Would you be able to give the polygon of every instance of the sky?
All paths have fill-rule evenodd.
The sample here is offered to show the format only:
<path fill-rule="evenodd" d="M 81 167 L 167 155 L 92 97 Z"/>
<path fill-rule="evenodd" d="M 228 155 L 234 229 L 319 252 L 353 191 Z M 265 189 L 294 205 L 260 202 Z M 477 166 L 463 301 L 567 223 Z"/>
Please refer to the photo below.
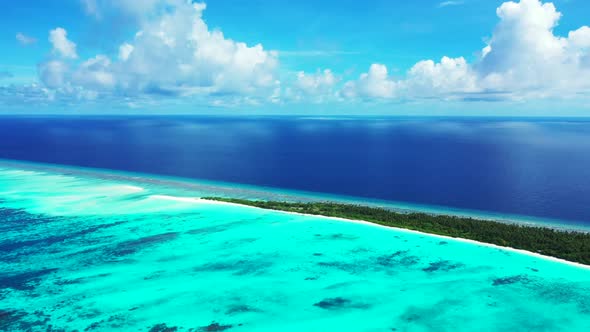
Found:
<path fill-rule="evenodd" d="M 585 0 L 524 0 L 516 1 L 470 0 L 443 1 L 435 0 L 406 1 L 384 0 L 299 0 L 211 0 L 204 2 L 181 0 L 9 0 L 0 2 L 0 113 L 38 114 L 42 113 L 73 114 L 296 114 L 338 115 L 343 114 L 413 115 L 590 116 L 590 2 Z"/>

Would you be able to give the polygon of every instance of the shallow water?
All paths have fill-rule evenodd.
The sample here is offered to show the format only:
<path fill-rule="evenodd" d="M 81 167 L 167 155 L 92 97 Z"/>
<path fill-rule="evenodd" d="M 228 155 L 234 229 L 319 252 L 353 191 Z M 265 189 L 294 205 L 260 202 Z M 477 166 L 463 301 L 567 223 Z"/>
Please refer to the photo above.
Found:
<path fill-rule="evenodd" d="M 187 195 L 187 190 L 84 175 L 0 167 L 0 330 L 14 331 L 77 330 L 123 330 L 164 331 L 166 327 L 176 327 L 180 330 L 227 331 L 475 331 L 503 330 L 514 331 L 584 331 L 590 329 L 590 270 L 514 252 L 397 230 L 314 217 L 178 198 Z"/>

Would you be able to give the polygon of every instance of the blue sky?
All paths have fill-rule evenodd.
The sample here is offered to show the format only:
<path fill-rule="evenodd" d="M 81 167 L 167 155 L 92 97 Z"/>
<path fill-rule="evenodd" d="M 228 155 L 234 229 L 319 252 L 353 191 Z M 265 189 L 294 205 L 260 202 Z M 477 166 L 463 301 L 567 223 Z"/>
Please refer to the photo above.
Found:
<path fill-rule="evenodd" d="M 484 0 L 445 1 L 362 1 L 210 0 L 204 4 L 175 0 L 21 0 L 1 2 L 0 7 L 0 48 L 0 112 L 15 113 L 254 113 L 357 114 L 516 115 L 590 116 L 590 18 L 590 2 L 579 0 L 524 0 L 512 2 Z"/>

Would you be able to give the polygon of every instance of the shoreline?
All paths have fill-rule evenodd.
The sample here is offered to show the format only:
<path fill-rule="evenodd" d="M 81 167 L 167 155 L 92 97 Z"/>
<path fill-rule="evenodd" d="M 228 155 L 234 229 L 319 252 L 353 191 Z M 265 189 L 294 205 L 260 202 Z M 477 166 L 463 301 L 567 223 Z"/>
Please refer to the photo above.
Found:
<path fill-rule="evenodd" d="M 55 164 L 31 161 L 4 159 L 0 158 L 0 167 L 4 165 L 10 168 L 43 172 L 54 172 L 60 174 L 70 175 L 69 173 L 82 176 L 103 178 L 114 180 L 153 185 L 159 188 L 178 188 L 189 191 L 210 190 L 224 191 L 236 189 L 242 193 L 250 193 L 251 197 L 246 198 L 251 199 L 274 201 L 289 201 L 307 203 L 331 202 L 335 203 L 357 205 L 376 208 L 383 208 L 398 213 L 421 213 L 436 216 L 448 216 L 481 220 L 509 224 L 546 228 L 560 231 L 586 233 L 590 235 L 590 226 L 583 225 L 581 221 L 554 219 L 534 216 L 502 214 L 491 211 L 482 211 L 432 205 L 432 206 L 406 202 L 384 201 L 377 199 L 339 195 L 326 193 L 301 191 L 293 189 L 285 189 L 219 181 L 187 178 L 156 174 L 70 165 Z M 208 196 L 218 196 L 218 192 L 206 194 Z"/>
<path fill-rule="evenodd" d="M 345 218 L 301 213 L 297 212 L 268 209 L 242 204 L 227 202 L 217 201 L 199 198 L 179 197 L 164 195 L 154 195 L 155 198 L 174 200 L 178 200 L 186 202 L 203 203 L 215 205 L 234 206 L 249 208 L 301 216 L 324 219 L 357 224 L 376 227 L 413 234 L 423 235 L 443 239 L 461 242 L 491 248 L 513 252 L 550 261 L 568 265 L 579 268 L 590 270 L 590 265 L 574 262 L 551 256 L 544 255 L 526 250 L 492 244 L 464 238 L 447 236 L 419 231 L 403 228 L 383 225 L 363 220 Z"/>
<path fill-rule="evenodd" d="M 523 249 L 519 249 L 511 247 L 460 237 L 449 236 L 401 227 L 381 224 L 376 221 L 371 221 L 319 214 L 306 213 L 277 209 L 254 206 L 238 202 L 234 202 L 220 201 L 212 199 L 208 196 L 177 196 L 176 193 L 170 194 L 159 194 L 153 193 L 150 197 L 157 199 L 161 199 L 179 201 L 191 203 L 199 203 L 230 205 L 285 213 L 289 214 L 309 217 L 324 218 L 328 220 L 341 221 L 372 226 L 376 226 L 393 230 L 451 240 L 482 246 L 509 251 L 539 258 L 585 269 L 590 269 L 590 264 L 587 264 L 547 255 Z M 134 192 L 141 191 L 146 188 L 125 184 L 127 188 L 132 188 Z M 44 170 L 42 166 L 40 167 L 32 167 L 33 171 L 50 172 L 50 167 Z M 528 227 L 551 228 L 540 225 L 533 226 L 520 223 L 515 224 Z M 483 219 L 480 220 L 491 222 L 503 223 L 495 220 Z M 373 208 L 371 205 L 358 204 L 358 206 Z M 99 176 L 102 172 L 96 171 L 94 175 Z M 57 171 L 56 174 L 63 174 L 64 169 L 62 167 L 62 172 Z M 26 167 L 25 169 L 16 169 L 22 171 L 27 171 Z M 134 178 L 128 178 L 129 182 Z M 15 169 L 13 164 L 10 168 Z M 0 166 L 2 165 L 1 160 L 0 158 Z M 340 205 L 345 203 L 336 203 Z M 93 174 L 85 174 L 88 176 Z M 446 215 L 451 217 L 454 215 Z"/>

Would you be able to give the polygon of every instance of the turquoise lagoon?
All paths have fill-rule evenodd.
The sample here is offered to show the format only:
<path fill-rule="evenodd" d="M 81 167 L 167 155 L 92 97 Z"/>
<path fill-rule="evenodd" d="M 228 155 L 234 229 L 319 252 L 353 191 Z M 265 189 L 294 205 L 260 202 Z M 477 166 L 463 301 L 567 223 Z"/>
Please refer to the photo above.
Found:
<path fill-rule="evenodd" d="M 512 251 L 428 235 L 319 217 L 298 215 L 198 200 L 201 195 L 243 194 L 243 187 L 202 185 L 120 174 L 21 164 L 1 163 L 0 171 L 0 331 L 103 331 L 107 330 L 160 331 L 339 331 L 590 331 L 590 269 Z"/>

